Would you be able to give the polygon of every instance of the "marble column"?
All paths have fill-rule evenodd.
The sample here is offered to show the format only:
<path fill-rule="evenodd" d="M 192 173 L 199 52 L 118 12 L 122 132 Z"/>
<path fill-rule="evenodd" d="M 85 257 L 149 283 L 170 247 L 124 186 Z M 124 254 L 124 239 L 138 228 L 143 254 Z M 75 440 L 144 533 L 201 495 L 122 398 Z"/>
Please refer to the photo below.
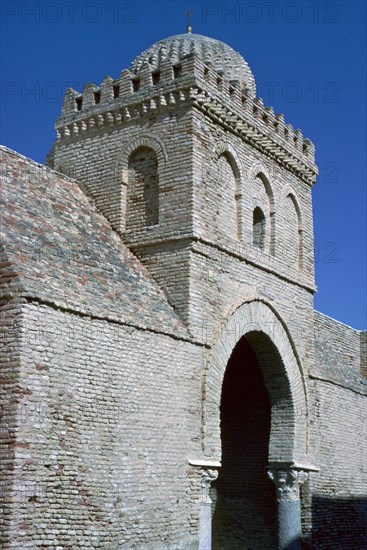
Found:
<path fill-rule="evenodd" d="M 217 460 L 205 457 L 200 458 L 188 458 L 189 465 L 194 468 L 196 482 L 195 483 L 195 493 L 193 496 L 195 504 L 196 514 L 197 512 L 198 496 L 199 498 L 199 531 L 198 535 L 199 541 L 198 550 L 211 550 L 212 546 L 212 500 L 209 495 L 210 484 L 217 479 L 221 463 Z"/>
<path fill-rule="evenodd" d="M 199 550 L 211 550 L 212 546 L 212 501 L 209 495 L 210 486 L 212 482 L 216 480 L 218 476 L 218 472 L 216 469 L 208 468 L 201 468 L 201 493 L 200 516 L 199 539 Z"/>
<path fill-rule="evenodd" d="M 302 544 L 301 514 L 300 491 L 301 484 L 307 479 L 308 475 L 305 470 L 289 467 L 285 468 L 269 468 L 268 475 L 274 483 L 276 487 L 278 515 L 278 535 L 277 550 L 301 550 Z"/>

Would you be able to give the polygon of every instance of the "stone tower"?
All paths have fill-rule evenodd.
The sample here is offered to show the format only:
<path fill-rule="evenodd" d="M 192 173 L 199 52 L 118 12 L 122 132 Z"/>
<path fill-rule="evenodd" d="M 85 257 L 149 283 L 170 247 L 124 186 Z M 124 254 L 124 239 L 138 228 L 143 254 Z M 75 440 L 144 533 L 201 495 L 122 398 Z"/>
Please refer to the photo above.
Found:
<path fill-rule="evenodd" d="M 56 127 L 58 135 L 47 168 L 1 147 L 0 307 L 1 343 L 0 427 L 6 451 L 0 477 L 3 517 L 0 538 L 4 548 L 127 548 L 165 550 L 301 549 L 304 541 L 319 549 L 364 548 L 361 520 L 365 503 L 365 451 L 361 434 L 366 432 L 364 365 L 366 335 L 313 310 L 314 276 L 311 189 L 317 174 L 313 144 L 257 99 L 254 77 L 241 55 L 217 40 L 190 33 L 161 40 L 141 54 L 117 80 L 107 77 L 100 86 L 88 83 L 81 94 L 69 89 Z"/>
<path fill-rule="evenodd" d="M 265 292 L 281 282 L 283 290 L 289 284 L 292 294 L 301 292 L 308 301 L 304 308 L 312 308 L 311 298 L 314 287 L 311 188 L 317 174 L 313 144 L 290 126 L 257 98 L 254 77 L 243 57 L 223 42 L 189 32 L 159 41 L 136 58 L 129 70 L 124 70 L 116 81 L 107 76 L 100 85 L 86 84 L 81 95 L 72 89 L 66 93 L 61 116 L 56 124 L 58 138 L 48 161 L 55 169 L 77 178 L 115 229 L 150 271 L 195 338 L 205 340 L 215 329 L 215 323 L 237 294 L 239 302 L 250 293 Z"/>

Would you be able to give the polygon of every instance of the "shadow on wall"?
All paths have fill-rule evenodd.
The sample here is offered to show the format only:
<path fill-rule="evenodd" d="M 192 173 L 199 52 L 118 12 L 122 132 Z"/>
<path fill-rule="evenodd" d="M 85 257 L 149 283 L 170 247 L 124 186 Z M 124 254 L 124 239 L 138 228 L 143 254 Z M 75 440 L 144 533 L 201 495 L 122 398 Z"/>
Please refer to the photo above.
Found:
<path fill-rule="evenodd" d="M 305 539 L 302 548 L 305 550 L 367 550 L 367 497 L 363 498 L 359 497 L 347 499 L 331 498 L 315 496 L 312 499 L 312 506 L 313 528 L 312 540 Z M 292 550 L 291 546 L 285 550 Z"/>
<path fill-rule="evenodd" d="M 291 543 L 284 550 L 325 550 L 367 550 L 367 498 L 340 499 L 336 498 L 313 497 L 312 504 L 313 528 L 312 541 L 309 537 L 302 541 L 298 540 Z M 213 548 L 230 548 L 230 550 L 240 550 L 247 548 L 263 549 L 262 536 L 259 535 L 258 543 L 262 546 L 251 545 L 247 546 L 244 540 L 232 540 L 228 546 L 222 542 L 221 546 L 216 545 L 214 535 Z M 253 517 L 252 525 L 256 525 L 256 518 Z M 216 521 L 215 514 L 212 521 Z M 213 526 L 215 536 L 215 522 Z M 228 539 L 232 538 L 228 535 Z"/>

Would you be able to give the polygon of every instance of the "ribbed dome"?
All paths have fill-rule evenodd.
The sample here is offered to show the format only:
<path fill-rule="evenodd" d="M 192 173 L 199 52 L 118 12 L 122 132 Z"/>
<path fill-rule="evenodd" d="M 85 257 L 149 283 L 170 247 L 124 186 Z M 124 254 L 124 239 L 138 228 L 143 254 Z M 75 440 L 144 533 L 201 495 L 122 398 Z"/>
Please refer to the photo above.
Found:
<path fill-rule="evenodd" d="M 185 33 L 169 37 L 157 42 L 140 54 L 133 62 L 130 69 L 134 74 L 138 74 L 144 64 L 148 63 L 152 70 L 159 70 L 161 63 L 168 58 L 174 64 L 179 63 L 187 54 L 195 53 L 200 56 L 205 65 L 213 67 L 218 73 L 222 74 L 230 81 L 237 81 L 242 89 L 247 88 L 251 95 L 256 95 L 256 87 L 254 78 L 248 65 L 241 55 L 226 44 L 218 40 L 198 34 Z"/>

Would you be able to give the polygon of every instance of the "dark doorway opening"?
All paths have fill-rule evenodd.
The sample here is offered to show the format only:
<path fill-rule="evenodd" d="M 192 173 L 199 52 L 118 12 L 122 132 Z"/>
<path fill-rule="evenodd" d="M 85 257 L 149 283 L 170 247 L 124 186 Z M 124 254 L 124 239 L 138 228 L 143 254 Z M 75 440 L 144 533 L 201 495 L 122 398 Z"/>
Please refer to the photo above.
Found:
<path fill-rule="evenodd" d="M 210 491 L 213 502 L 212 543 L 213 550 L 273 550 L 276 546 L 276 498 L 274 485 L 267 477 L 268 452 L 271 418 L 271 410 L 269 396 L 264 384 L 262 373 L 254 351 L 244 336 L 237 344 L 229 360 L 223 382 L 221 402 L 221 421 L 222 463 L 217 480 Z"/>

